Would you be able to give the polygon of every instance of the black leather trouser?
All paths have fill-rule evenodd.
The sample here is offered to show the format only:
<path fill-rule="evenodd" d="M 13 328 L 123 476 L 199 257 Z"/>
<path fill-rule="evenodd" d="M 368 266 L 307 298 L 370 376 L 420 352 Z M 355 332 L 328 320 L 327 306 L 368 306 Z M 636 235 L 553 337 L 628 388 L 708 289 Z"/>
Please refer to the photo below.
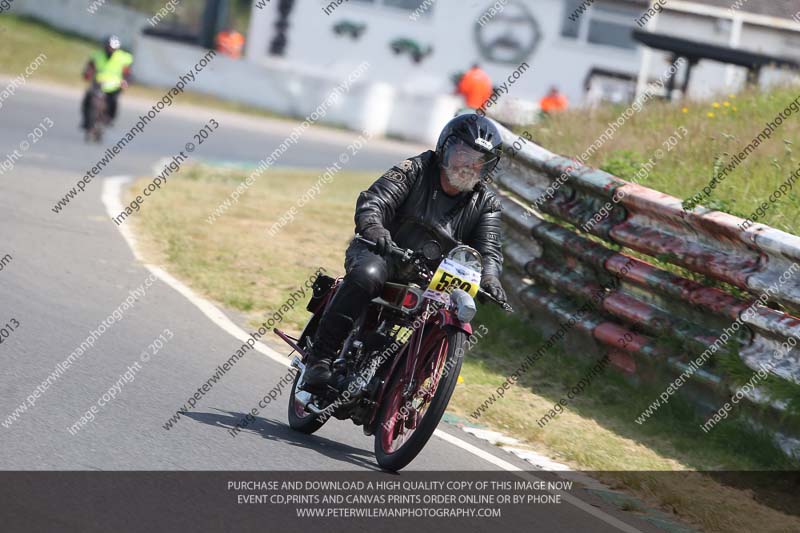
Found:
<path fill-rule="evenodd" d="M 368 250 L 365 245 L 357 241 L 352 241 L 346 253 L 345 262 L 345 275 L 332 300 L 320 321 L 314 344 L 319 348 L 313 353 L 318 357 L 330 356 L 337 351 L 347 336 L 353 323 L 366 308 L 370 301 L 380 295 L 383 285 L 394 273 L 394 265 L 391 261 Z"/>

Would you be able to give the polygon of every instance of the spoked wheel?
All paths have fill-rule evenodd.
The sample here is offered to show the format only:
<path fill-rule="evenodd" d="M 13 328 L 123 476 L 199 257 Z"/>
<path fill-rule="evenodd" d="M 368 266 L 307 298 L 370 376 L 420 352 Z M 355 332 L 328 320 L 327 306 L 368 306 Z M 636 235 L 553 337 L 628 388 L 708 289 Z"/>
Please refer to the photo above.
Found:
<path fill-rule="evenodd" d="M 86 132 L 85 142 L 93 142 L 98 143 L 102 142 L 103 136 L 103 128 L 107 120 L 105 106 L 105 102 L 96 97 L 93 96 L 90 103 L 89 116 L 89 126 Z"/>
<path fill-rule="evenodd" d="M 92 119 L 90 127 L 86 130 L 85 135 L 85 141 L 88 143 L 95 142 L 93 143 L 98 143 L 102 142 L 103 134 L 102 127 L 96 120 Z"/>
<path fill-rule="evenodd" d="M 95 126 L 91 131 L 90 139 L 94 142 L 97 143 L 101 143 L 103 138 L 103 132 L 101 127 L 99 126 Z"/>
<path fill-rule="evenodd" d="M 298 372 L 294 380 L 289 398 L 288 413 L 288 418 L 290 427 L 295 430 L 307 434 L 312 434 L 322 427 L 327 419 L 320 421 L 317 416 L 305 410 L 305 403 L 297 395 L 297 386 L 302 374 Z M 304 341 L 308 336 L 313 336 L 319 322 L 319 316 L 313 316 L 307 324 L 299 340 L 300 347 L 304 345 Z M 306 392 L 300 391 L 301 396 L 311 397 Z"/>
<path fill-rule="evenodd" d="M 386 470 L 397 471 L 409 464 L 419 453 L 432 435 L 445 411 L 453 392 L 460 372 L 467 335 L 459 330 L 449 328 L 432 332 L 433 338 L 426 339 L 423 353 L 418 354 L 413 384 L 409 387 L 409 377 L 401 368 L 394 374 L 387 390 L 379 416 L 379 424 L 375 436 L 375 453 L 378 464 Z"/>

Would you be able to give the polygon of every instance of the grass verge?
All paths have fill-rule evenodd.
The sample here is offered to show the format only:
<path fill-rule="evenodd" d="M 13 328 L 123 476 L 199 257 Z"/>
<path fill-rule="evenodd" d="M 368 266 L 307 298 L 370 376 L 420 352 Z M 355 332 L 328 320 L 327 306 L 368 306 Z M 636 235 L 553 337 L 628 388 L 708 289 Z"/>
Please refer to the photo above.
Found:
<path fill-rule="evenodd" d="M 627 121 L 584 162 L 588 165 L 602 169 L 623 179 L 631 180 L 652 157 L 655 165 L 639 184 L 685 200 L 701 191 L 733 156 L 740 153 L 774 118 L 800 95 L 800 86 L 787 86 L 764 92 L 752 90 L 737 94 L 722 94 L 716 100 L 687 102 L 681 106 L 653 101 Z M 800 113 L 794 111 L 767 140 L 754 149 L 743 163 L 727 176 L 701 204 L 706 207 L 748 218 L 800 165 L 795 143 L 800 136 Z M 626 106 L 603 106 L 590 110 L 578 110 L 562 113 L 527 129 L 538 143 L 556 153 L 574 156 L 585 152 L 624 111 Z M 770 206 L 757 221 L 796 235 L 800 233 L 800 181 L 789 193 Z M 656 157 L 656 150 L 663 150 L 663 158 Z"/>
<path fill-rule="evenodd" d="M 82 79 L 81 74 L 91 53 L 99 48 L 99 44 L 89 39 L 55 29 L 47 25 L 29 18 L 15 15 L 3 15 L 0 19 L 0 36 L 4 43 L 0 50 L 0 73 L 14 77 L 22 75 L 40 53 L 45 53 L 46 59 L 28 80 L 33 81 L 51 81 L 59 84 L 77 87 L 86 87 L 87 83 Z M 250 106 L 187 90 L 177 98 L 177 104 L 186 104 L 277 119 L 288 119 L 265 110 L 254 108 Z M 140 97 L 155 102 L 163 97 L 164 88 L 137 85 L 135 81 L 136 64 L 134 60 L 133 71 L 135 80 L 123 96 L 122 106 L 126 96 Z"/>
<path fill-rule="evenodd" d="M 637 389 L 609 368 L 593 379 L 590 386 L 542 430 L 535 422 L 586 373 L 588 365 L 579 358 L 555 349 L 542 358 L 490 411 L 482 416 L 480 422 L 522 439 L 541 453 L 582 470 L 605 471 L 598 475 L 613 485 L 626 488 L 708 531 L 756 530 L 761 531 L 788 531 L 800 528 L 796 507 L 754 499 L 753 493 L 699 474 L 668 475 L 668 471 L 705 470 L 763 470 L 796 469 L 763 435 L 755 434 L 731 418 L 708 434 L 702 434 L 698 421 L 678 394 L 645 425 L 639 426 L 633 420 L 660 391 Z M 358 193 L 375 180 L 375 174 L 342 172 L 280 232 L 270 238 L 267 231 L 319 177 L 318 172 L 271 169 L 262 176 L 223 217 L 210 226 L 205 218 L 243 179 L 245 172 L 188 166 L 145 205 L 133 221 L 150 255 L 206 296 L 245 313 L 256 323 L 273 313 L 318 265 L 337 275 L 343 272 L 343 254 L 353 230 L 352 213 Z M 489 331 L 470 352 L 449 410 L 467 418 L 502 382 L 524 356 L 544 341 L 521 318 L 510 318 L 492 308 L 482 307 L 473 324 L 484 324 Z M 296 309 L 289 313 L 283 327 L 298 332 L 308 315 L 303 309 Z M 144 179 L 130 190 L 141 190 Z M 697 476 L 690 486 L 688 476 Z"/>

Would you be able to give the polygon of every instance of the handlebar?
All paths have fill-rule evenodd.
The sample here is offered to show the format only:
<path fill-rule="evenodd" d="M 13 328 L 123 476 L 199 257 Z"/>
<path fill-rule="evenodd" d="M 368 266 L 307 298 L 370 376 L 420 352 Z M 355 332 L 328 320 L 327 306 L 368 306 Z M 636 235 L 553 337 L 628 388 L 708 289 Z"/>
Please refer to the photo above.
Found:
<path fill-rule="evenodd" d="M 478 290 L 478 295 L 479 295 L 502 308 L 505 311 L 509 313 L 513 313 L 514 311 L 512 306 L 507 302 L 496 299 L 492 295 L 480 288 Z"/>
<path fill-rule="evenodd" d="M 413 250 L 401 248 L 393 245 L 390 250 L 390 255 L 391 255 L 406 263 L 412 260 L 417 254 Z M 506 302 L 502 302 L 494 297 L 484 290 L 479 288 L 477 294 L 502 308 L 505 312 L 513 313 L 514 311 L 512 307 Z M 375 247 L 376 243 L 365 238 L 357 234 L 355 239 L 371 248 Z"/>
<path fill-rule="evenodd" d="M 415 252 L 411 250 L 398 247 L 393 245 L 390 250 L 390 254 L 398 259 L 403 262 L 408 262 L 415 256 Z M 356 239 L 361 242 L 372 248 L 376 247 L 377 244 L 373 241 L 371 241 L 357 234 Z"/>

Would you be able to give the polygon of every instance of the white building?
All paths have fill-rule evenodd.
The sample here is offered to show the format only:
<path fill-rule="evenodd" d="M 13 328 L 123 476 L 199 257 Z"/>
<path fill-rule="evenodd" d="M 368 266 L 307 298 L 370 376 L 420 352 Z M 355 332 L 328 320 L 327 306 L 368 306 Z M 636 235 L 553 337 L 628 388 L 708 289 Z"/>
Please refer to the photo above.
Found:
<path fill-rule="evenodd" d="M 632 31 L 642 29 L 676 37 L 800 60 L 800 0 L 577 0 L 254 0 L 245 61 L 218 56 L 191 89 L 299 118 L 309 117 L 364 61 L 369 65 L 347 91 L 326 107 L 318 122 L 339 125 L 355 130 L 427 142 L 434 142 L 442 125 L 460 107 L 461 99 L 452 95 L 453 77 L 478 61 L 497 85 L 507 88 L 492 114 L 517 99 L 534 104 L 556 84 L 575 106 L 602 99 L 624 101 L 645 89 L 647 81 L 662 78 L 670 63 L 670 54 L 641 46 L 632 36 Z M 92 17 L 85 16 L 94 0 L 26 0 L 13 8 L 64 29 L 91 36 L 113 31 L 134 42 L 136 81 L 168 87 L 204 52 L 196 46 L 140 33 L 146 17 L 112 4 Z M 695 97 L 738 90 L 744 82 L 746 69 L 703 60 L 693 69 L 688 94 Z M 514 106 L 502 114 L 526 122 L 531 114 Z M 285 37 L 284 53 L 280 56 L 269 53 L 277 36 Z M 787 75 L 766 69 L 759 76 L 768 84 Z M 518 77 L 511 84 L 507 78 L 516 72 Z M 680 87 L 682 73 L 675 79 Z"/>
<path fill-rule="evenodd" d="M 646 30 L 708 43 L 785 58 L 800 62 L 800 2 L 796 0 L 706 0 L 690 2 L 681 0 L 661 0 L 665 5 L 664 10 L 648 21 Z M 701 61 L 693 71 L 688 92 L 690 97 L 708 97 L 716 93 L 735 91 L 744 86 L 747 69 L 709 61 Z M 643 88 L 645 74 L 653 76 L 662 71 L 669 58 L 668 54 L 645 49 L 642 54 L 642 67 L 639 78 L 639 91 Z M 784 72 L 768 68 L 761 73 L 760 79 L 762 84 L 770 84 L 788 79 L 797 79 L 797 72 Z"/>
<path fill-rule="evenodd" d="M 669 55 L 648 50 L 631 38 L 631 30 L 639 28 L 649 3 L 641 0 L 461 0 L 296 0 L 289 16 L 284 60 L 337 73 L 346 73 L 363 59 L 371 63 L 370 80 L 389 83 L 403 91 L 449 93 L 453 88 L 451 77 L 478 61 L 498 86 L 523 61 L 532 67 L 510 88 L 511 96 L 537 102 L 551 85 L 558 85 L 573 103 L 584 102 L 589 78 L 609 80 L 604 91 L 607 97 L 621 99 L 627 87 L 632 92 L 638 78 L 640 91 L 646 79 L 659 78 L 669 64 Z M 647 19 L 647 30 L 800 59 L 800 4 L 795 0 L 738 0 L 738 10 L 736 0 L 657 0 L 653 2 L 661 12 Z M 703 61 L 694 71 L 688 93 L 696 97 L 716 91 L 736 89 L 744 82 L 744 70 Z M 273 0 L 262 9 L 254 9 L 248 39 L 248 59 L 257 63 L 263 58 L 276 34 L 280 1 Z M 413 41 L 422 52 L 432 51 L 417 64 L 410 53 L 395 54 L 391 45 L 401 39 Z M 765 80 L 774 79 L 774 74 L 764 73 Z M 346 32 L 357 28 L 357 37 Z"/>

